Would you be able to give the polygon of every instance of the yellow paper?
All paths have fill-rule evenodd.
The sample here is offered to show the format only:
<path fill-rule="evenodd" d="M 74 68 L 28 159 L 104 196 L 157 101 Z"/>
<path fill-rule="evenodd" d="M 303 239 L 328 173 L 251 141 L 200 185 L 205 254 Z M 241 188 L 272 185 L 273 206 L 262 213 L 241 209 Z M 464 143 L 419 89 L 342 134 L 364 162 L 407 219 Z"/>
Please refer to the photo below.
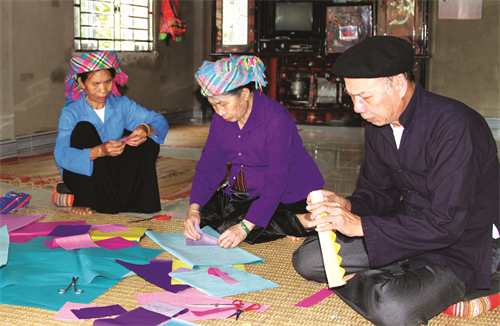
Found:
<path fill-rule="evenodd" d="M 177 259 L 173 259 L 172 267 L 172 271 L 174 271 L 179 268 L 185 268 L 192 269 L 187 264 L 182 261 Z M 176 279 L 172 278 L 171 280 L 171 284 L 173 285 L 177 285 L 182 284 L 182 285 L 186 284 Z M 245 270 L 245 266 L 243 264 L 240 264 L 231 266 L 238 268 L 242 270 Z"/>
<path fill-rule="evenodd" d="M 127 231 L 111 232 L 103 232 L 96 230 L 89 230 L 89 235 L 90 233 L 91 238 L 94 242 L 97 241 L 117 237 L 121 237 L 128 240 L 133 241 L 139 241 L 147 230 L 147 228 L 134 227 Z"/>
<path fill-rule="evenodd" d="M 336 234 L 332 231 L 324 231 L 322 232 L 318 232 L 324 265 L 329 287 L 337 287 L 345 284 L 346 282 L 342 279 L 346 271 L 340 266 L 342 259 L 338 254 L 341 246 L 336 241 Z M 322 202 L 323 198 L 321 190 L 310 192 L 311 203 Z M 328 214 L 324 213 L 319 216 L 325 216 Z"/>

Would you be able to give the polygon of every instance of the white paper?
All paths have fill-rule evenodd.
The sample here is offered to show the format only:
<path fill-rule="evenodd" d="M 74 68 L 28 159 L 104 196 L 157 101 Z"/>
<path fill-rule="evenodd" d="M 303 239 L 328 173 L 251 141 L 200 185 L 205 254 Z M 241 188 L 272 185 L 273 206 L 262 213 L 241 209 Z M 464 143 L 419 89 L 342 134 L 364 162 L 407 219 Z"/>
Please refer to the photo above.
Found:
<path fill-rule="evenodd" d="M 439 0 L 439 19 L 482 19 L 482 8 L 483 0 Z"/>

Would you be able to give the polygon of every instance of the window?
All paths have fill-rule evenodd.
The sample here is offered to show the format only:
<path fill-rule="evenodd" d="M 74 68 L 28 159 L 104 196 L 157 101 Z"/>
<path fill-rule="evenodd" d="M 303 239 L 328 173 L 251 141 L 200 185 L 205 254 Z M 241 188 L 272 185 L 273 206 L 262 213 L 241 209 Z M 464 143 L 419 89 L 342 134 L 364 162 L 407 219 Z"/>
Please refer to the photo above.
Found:
<path fill-rule="evenodd" d="M 121 51 L 130 51 L 149 52 L 153 51 L 153 12 L 154 0 L 74 0 L 74 27 L 75 33 L 74 37 L 75 51 L 93 51 L 98 50 Z"/>

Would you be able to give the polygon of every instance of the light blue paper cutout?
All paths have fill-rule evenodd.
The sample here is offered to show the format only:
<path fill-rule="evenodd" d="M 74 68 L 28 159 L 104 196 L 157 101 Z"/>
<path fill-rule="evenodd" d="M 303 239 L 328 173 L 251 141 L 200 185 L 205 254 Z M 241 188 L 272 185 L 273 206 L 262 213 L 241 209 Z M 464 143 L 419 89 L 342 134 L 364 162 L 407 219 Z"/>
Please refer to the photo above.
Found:
<path fill-rule="evenodd" d="M 161 325 L 163 326 L 167 325 L 168 326 L 197 326 L 200 324 L 196 324 L 191 322 L 176 318 L 172 318 L 170 321 Z"/>
<path fill-rule="evenodd" d="M 261 277 L 232 266 L 219 267 L 224 272 L 228 274 L 228 276 L 240 282 L 239 283 L 233 284 L 229 284 L 221 278 L 219 277 L 208 274 L 207 270 L 196 270 L 188 272 L 174 273 L 171 276 L 180 281 L 198 289 L 208 295 L 216 297 L 222 297 L 245 293 L 279 287 L 279 285 Z"/>
<path fill-rule="evenodd" d="M 79 277 L 78 285 L 89 284 L 95 277 L 100 276 L 110 279 L 119 279 L 130 271 L 113 260 L 117 259 L 136 264 L 148 264 L 150 256 L 146 256 L 143 252 L 152 250 L 156 257 L 162 250 L 142 248 L 138 246 L 115 250 L 109 250 L 102 248 L 86 248 L 68 251 L 60 248 L 49 249 L 42 243 L 53 239 L 45 237 L 38 237 L 25 243 L 11 243 L 9 251 L 9 264 L 0 270 L 0 288 L 10 285 L 22 285 L 29 286 L 40 284 L 44 285 L 70 283 L 72 277 Z"/>
<path fill-rule="evenodd" d="M 189 266 L 194 269 L 199 269 L 240 264 L 255 264 L 265 262 L 263 259 L 238 247 L 232 248 L 222 248 L 218 246 L 190 246 L 186 245 L 186 239 L 183 233 L 158 233 L 150 231 L 146 231 L 146 235 L 148 236 L 161 247 Z M 209 226 L 205 226 L 202 230 L 206 233 L 219 238 L 219 234 Z"/>
<path fill-rule="evenodd" d="M 6 265 L 8 261 L 9 247 L 9 243 L 10 243 L 7 225 L 4 225 L 4 226 L 0 228 L 0 267 L 4 266 Z"/>
<path fill-rule="evenodd" d="M 163 251 L 156 249 L 151 249 L 139 247 L 132 247 L 112 251 L 102 248 L 89 248 L 63 252 L 59 248 L 49 249 L 42 243 L 53 238 L 39 237 L 25 243 L 11 243 L 9 253 L 9 264 L 0 269 L 0 281 L 3 285 L 0 291 L 0 304 L 27 306 L 57 311 L 68 301 L 78 303 L 89 303 L 122 280 L 123 276 L 130 271 L 113 260 L 116 258 L 138 263 L 148 263 L 150 259 L 159 255 Z M 75 294 L 72 288 L 63 294 L 58 294 L 58 289 L 65 288 L 70 284 L 72 277 L 80 277 L 77 282 L 77 288 L 84 291 L 80 294 Z M 107 252 L 107 256 L 97 252 Z M 107 276 L 95 276 L 99 274 Z"/>

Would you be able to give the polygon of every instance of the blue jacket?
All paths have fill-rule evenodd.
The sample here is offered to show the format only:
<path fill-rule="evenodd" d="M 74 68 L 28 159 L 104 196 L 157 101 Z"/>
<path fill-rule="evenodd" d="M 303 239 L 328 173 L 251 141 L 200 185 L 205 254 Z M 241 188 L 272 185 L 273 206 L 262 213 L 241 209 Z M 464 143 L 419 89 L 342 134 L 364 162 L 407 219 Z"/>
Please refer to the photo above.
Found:
<path fill-rule="evenodd" d="M 382 127 L 367 125 L 365 132 L 365 159 L 361 167 L 357 188 L 351 197 L 352 212 L 362 217 L 362 224 L 366 246 L 372 267 L 378 267 L 408 258 L 410 269 L 417 269 L 427 265 L 446 266 L 464 282 L 476 288 L 489 288 L 491 279 L 492 251 L 492 226 L 499 223 L 499 164 L 496 144 L 489 127 L 481 115 L 460 102 L 428 92 L 417 84 L 410 102 L 398 121 L 405 127 L 399 150 L 397 149 L 391 127 L 387 125 Z"/>
<path fill-rule="evenodd" d="M 116 96 L 111 94 L 106 101 L 104 122 L 103 123 L 93 109 L 83 96 L 62 109 L 58 129 L 58 134 L 54 151 L 54 156 L 58 166 L 69 171 L 87 176 L 91 176 L 93 171 L 93 161 L 90 160 L 90 147 L 82 150 L 70 147 L 70 137 L 77 123 L 81 121 L 87 121 L 93 124 L 100 136 L 103 143 L 112 140 L 116 141 L 120 139 L 125 129 L 132 131 L 137 127 L 143 123 L 150 124 L 153 128 L 157 135 L 148 136 L 159 144 L 163 143 L 169 128 L 168 123 L 162 115 L 146 109 L 125 96 Z"/>

